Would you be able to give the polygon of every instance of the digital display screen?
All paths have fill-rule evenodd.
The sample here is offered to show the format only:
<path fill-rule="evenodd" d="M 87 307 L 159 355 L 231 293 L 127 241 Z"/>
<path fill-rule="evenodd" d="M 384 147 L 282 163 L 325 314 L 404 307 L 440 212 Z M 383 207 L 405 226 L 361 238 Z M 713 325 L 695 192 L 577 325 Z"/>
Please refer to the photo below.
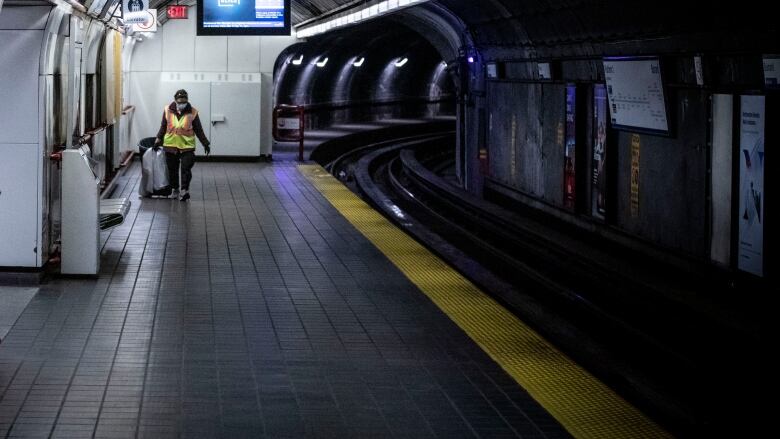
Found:
<path fill-rule="evenodd" d="M 198 0 L 198 35 L 290 35 L 291 31 L 290 16 L 290 0 Z"/>

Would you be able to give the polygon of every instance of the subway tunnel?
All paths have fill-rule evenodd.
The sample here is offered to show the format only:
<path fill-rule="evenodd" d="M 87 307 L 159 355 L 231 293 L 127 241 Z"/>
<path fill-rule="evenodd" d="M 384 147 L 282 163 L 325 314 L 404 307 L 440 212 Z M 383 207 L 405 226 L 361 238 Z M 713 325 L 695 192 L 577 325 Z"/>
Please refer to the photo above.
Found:
<path fill-rule="evenodd" d="M 765 148 L 780 136 L 780 50 L 777 24 L 763 4 L 709 6 L 689 1 L 661 2 L 488 0 L 0 0 L 0 435 L 7 437 L 450 438 L 461 437 L 765 437 L 772 429 L 769 402 L 776 262 L 771 257 L 774 176 L 765 173 Z"/>

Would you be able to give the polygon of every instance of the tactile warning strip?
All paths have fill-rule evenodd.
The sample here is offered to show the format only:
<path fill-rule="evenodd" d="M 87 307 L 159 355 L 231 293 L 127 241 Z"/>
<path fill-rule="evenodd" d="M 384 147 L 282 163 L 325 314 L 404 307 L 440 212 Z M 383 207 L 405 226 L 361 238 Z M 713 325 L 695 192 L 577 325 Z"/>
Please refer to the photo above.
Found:
<path fill-rule="evenodd" d="M 576 438 L 657 438 L 672 436 L 564 355 L 494 300 L 425 248 L 392 224 L 319 166 L 303 165 L 298 168 L 337 210 L 397 266 L 402 272 Z"/>

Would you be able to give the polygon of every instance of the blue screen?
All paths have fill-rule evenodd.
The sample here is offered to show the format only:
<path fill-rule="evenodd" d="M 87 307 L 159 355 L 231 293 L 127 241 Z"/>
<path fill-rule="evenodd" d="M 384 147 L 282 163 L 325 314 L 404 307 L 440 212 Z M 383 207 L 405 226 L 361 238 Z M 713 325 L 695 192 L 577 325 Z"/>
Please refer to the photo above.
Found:
<path fill-rule="evenodd" d="M 284 29 L 286 25 L 285 19 L 286 15 L 285 7 L 285 0 L 203 0 L 203 18 L 202 25 L 203 29 Z"/>

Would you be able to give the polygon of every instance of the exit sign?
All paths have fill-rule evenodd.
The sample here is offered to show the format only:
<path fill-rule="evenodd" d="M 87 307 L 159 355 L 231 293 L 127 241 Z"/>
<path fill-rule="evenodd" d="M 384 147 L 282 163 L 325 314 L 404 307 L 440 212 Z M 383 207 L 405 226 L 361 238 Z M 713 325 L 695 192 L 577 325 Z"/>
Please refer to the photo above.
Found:
<path fill-rule="evenodd" d="M 183 5 L 168 5 L 167 8 L 167 15 L 169 19 L 187 19 L 187 6 Z"/>

